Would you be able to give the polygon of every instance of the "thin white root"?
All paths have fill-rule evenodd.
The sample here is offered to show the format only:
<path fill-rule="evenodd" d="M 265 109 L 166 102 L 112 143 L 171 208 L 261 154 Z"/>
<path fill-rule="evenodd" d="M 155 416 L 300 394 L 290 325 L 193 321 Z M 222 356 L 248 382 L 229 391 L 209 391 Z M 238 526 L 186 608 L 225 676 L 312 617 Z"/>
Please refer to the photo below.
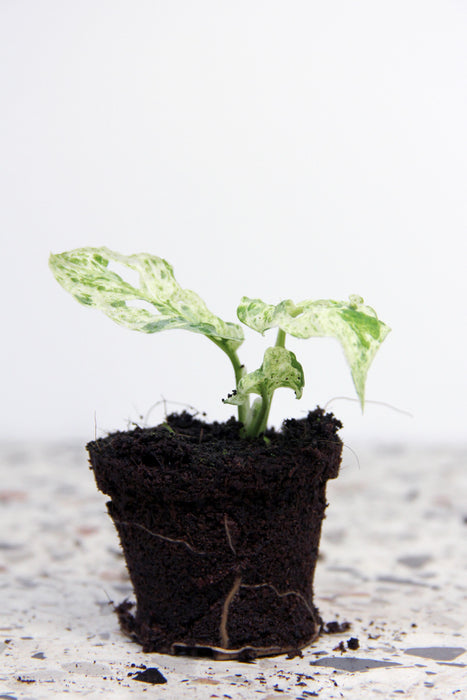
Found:
<path fill-rule="evenodd" d="M 371 404 L 383 406 L 403 415 L 413 418 L 413 414 L 409 411 L 404 409 L 399 408 L 389 403 L 382 401 L 375 400 L 365 399 L 365 404 Z M 328 410 L 328 406 L 333 402 L 337 400 L 344 400 L 356 403 L 359 403 L 359 399 L 351 397 L 343 396 L 337 396 L 332 398 L 327 401 L 323 408 L 324 412 Z"/>
<path fill-rule="evenodd" d="M 240 587 L 241 583 L 241 577 L 237 576 L 234 581 L 234 583 L 226 598 L 224 602 L 220 626 L 220 632 L 221 646 L 225 649 L 227 649 L 229 645 L 229 639 L 227 630 L 227 626 L 229 610 L 230 605 L 232 601 L 236 595 Z"/>
<path fill-rule="evenodd" d="M 150 535 L 158 539 L 174 544 L 181 544 L 185 546 L 188 550 L 198 555 L 206 555 L 206 552 L 198 550 L 192 546 L 184 540 L 171 538 L 152 531 L 140 524 L 135 522 L 123 521 L 114 519 L 114 523 L 126 526 L 130 526 L 138 528 L 144 531 Z"/>
<path fill-rule="evenodd" d="M 263 583 L 255 585 L 251 584 L 241 584 L 240 588 L 251 589 L 257 589 L 266 587 L 270 589 L 280 598 L 293 595 L 300 599 L 314 619 L 315 617 L 315 612 L 301 593 L 297 591 L 287 591 L 282 593 L 275 588 L 272 584 L 268 583 Z"/>
<path fill-rule="evenodd" d="M 224 525 L 228 542 L 230 548 L 234 555 L 236 555 L 236 551 L 233 545 L 229 527 L 227 514 L 224 514 Z"/>

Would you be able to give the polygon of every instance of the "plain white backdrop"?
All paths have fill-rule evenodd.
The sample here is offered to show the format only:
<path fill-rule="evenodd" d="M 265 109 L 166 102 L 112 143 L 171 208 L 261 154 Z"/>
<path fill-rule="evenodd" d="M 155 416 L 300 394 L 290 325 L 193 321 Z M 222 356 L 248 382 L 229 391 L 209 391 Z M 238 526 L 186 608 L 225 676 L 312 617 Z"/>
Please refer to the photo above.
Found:
<path fill-rule="evenodd" d="M 1 111 L 0 227 L 2 238 L 2 404 L 0 439 L 85 440 L 109 430 L 125 428 L 162 398 L 194 405 L 213 419 L 225 420 L 234 410 L 220 402 L 234 384 L 227 358 L 203 337 L 178 331 L 149 336 L 122 329 L 98 312 L 80 306 L 56 284 L 47 267 L 48 254 L 78 247 L 104 245 L 124 253 L 147 251 L 170 260 L 181 284 L 198 292 L 219 316 L 234 321 L 236 305 L 243 293 L 275 303 L 284 298 L 344 298 L 359 293 L 393 329 L 368 374 L 367 399 L 387 403 L 412 415 L 369 402 L 363 418 L 357 402 L 336 399 L 329 407 L 345 422 L 344 440 L 459 442 L 466 441 L 467 351 L 466 299 L 467 295 L 467 4 L 461 0 L 234 0 L 0 0 L 0 77 Z M 289 341 L 306 371 L 306 390 L 300 403 L 285 389 L 278 391 L 270 420 L 274 425 L 338 396 L 356 397 L 340 346 L 332 340 Z M 248 332 L 243 357 L 250 371 L 259 366 L 267 340 Z M 163 417 L 160 406 L 148 417 L 151 423 Z"/>

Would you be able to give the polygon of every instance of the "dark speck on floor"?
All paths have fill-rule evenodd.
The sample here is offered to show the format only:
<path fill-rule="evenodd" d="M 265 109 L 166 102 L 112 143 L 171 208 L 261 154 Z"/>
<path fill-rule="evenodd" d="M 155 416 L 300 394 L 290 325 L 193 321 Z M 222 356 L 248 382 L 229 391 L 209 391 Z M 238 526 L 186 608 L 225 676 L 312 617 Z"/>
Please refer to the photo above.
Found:
<path fill-rule="evenodd" d="M 348 649 L 353 650 L 355 650 L 359 648 L 359 640 L 356 638 L 352 637 L 347 641 L 347 645 Z"/>
<path fill-rule="evenodd" d="M 167 682 L 167 680 L 161 673 L 157 668 L 151 667 L 143 671 L 138 673 L 133 676 L 133 680 L 139 681 L 152 684 L 163 684 Z"/>
<path fill-rule="evenodd" d="M 326 623 L 323 628 L 323 633 L 328 634 L 337 634 L 345 632 L 349 630 L 351 626 L 350 622 L 347 621 L 339 622 L 337 620 Z"/>

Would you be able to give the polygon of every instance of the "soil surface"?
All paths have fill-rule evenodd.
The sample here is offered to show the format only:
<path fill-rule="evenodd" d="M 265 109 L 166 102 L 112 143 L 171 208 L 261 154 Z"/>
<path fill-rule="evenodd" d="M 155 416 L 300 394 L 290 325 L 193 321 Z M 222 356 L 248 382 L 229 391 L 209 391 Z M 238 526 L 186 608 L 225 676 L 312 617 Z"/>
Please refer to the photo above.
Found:
<path fill-rule="evenodd" d="M 225 423 L 205 423 L 186 413 L 169 415 L 165 423 L 154 428 L 119 432 L 92 442 L 87 447 L 98 487 L 111 498 L 107 505 L 119 534 L 138 603 L 134 616 L 131 604 L 125 601 L 118 609 L 122 627 L 148 651 L 211 656 L 215 658 L 247 658 L 302 648 L 318 635 L 321 621 L 313 602 L 313 578 L 318 552 L 321 524 L 326 506 L 326 480 L 337 477 L 343 444 L 337 434 L 341 423 L 318 408 L 303 419 L 284 421 L 281 431 L 269 430 L 264 437 L 248 440 L 239 438 L 240 424 L 233 419 Z"/>

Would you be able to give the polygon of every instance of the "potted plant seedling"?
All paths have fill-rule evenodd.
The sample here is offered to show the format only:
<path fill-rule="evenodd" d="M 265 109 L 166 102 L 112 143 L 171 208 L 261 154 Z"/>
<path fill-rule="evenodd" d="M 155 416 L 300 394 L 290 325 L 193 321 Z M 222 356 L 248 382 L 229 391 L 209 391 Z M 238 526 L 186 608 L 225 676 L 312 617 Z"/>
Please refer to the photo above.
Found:
<path fill-rule="evenodd" d="M 304 371 L 295 354 L 286 347 L 287 334 L 299 338 L 333 336 L 342 345 L 362 407 L 367 370 L 389 329 L 360 297 L 351 296 L 348 302 L 325 300 L 270 304 L 243 296 L 236 315 L 242 324 L 262 334 L 276 328 L 275 344 L 265 350 L 260 368 L 248 373 L 237 353 L 245 337 L 241 324 L 225 322 L 212 313 L 198 295 L 178 285 L 169 262 L 149 254 L 122 255 L 105 248 L 88 247 L 50 256 L 50 267 L 58 282 L 82 304 L 99 309 L 120 325 L 146 333 L 179 328 L 203 334 L 226 354 L 233 366 L 236 387 L 222 399 L 238 408 L 238 418 L 209 424 L 185 412 L 168 416 L 160 426 L 113 433 L 86 445 L 98 488 L 110 497 L 107 506 L 119 535 L 136 597 L 136 610 L 126 601 L 118 607 L 121 625 L 147 651 L 210 656 L 214 658 L 252 658 L 300 649 L 318 636 L 321 620 L 313 602 L 313 580 L 326 501 L 326 481 L 338 475 L 343 444 L 336 433 L 343 425 L 333 416 L 316 407 L 306 418 L 285 420 L 280 432 L 267 426 L 272 397 L 278 387 L 291 388 L 300 399 L 304 385 Z M 139 284 L 134 287 L 112 269 L 115 263 L 139 274 Z"/>

